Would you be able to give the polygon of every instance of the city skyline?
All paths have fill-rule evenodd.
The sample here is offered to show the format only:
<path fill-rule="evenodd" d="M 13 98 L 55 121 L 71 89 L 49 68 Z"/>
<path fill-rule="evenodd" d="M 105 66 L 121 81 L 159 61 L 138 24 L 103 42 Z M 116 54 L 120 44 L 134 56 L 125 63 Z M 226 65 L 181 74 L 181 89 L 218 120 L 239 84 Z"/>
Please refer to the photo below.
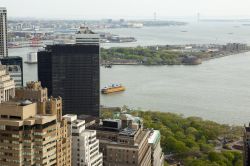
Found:
<path fill-rule="evenodd" d="M 129 0 L 126 1 L 122 0 L 111 0 L 101 1 L 95 0 L 89 1 L 71 0 L 73 1 L 60 0 L 49 1 L 47 0 L 40 1 L 24 0 L 20 1 L 14 0 L 11 1 L 7 0 L 2 0 L 1 6 L 8 8 L 8 16 L 14 18 L 24 18 L 65 19 L 97 19 L 112 18 L 116 19 L 120 18 L 133 19 L 153 19 L 155 11 L 158 19 L 175 19 L 196 18 L 198 12 L 201 14 L 201 18 L 213 18 L 217 17 L 222 18 L 250 18 L 250 15 L 248 11 L 249 1 L 245 0 L 240 0 L 236 1 L 230 0 L 225 0 L 215 1 L 217 0 L 204 1 L 192 0 L 188 1 L 180 0 L 173 1 L 155 0 L 157 1 L 149 0 L 144 1 L 140 0 L 135 1 Z M 32 8 L 26 6 L 32 6 Z"/>

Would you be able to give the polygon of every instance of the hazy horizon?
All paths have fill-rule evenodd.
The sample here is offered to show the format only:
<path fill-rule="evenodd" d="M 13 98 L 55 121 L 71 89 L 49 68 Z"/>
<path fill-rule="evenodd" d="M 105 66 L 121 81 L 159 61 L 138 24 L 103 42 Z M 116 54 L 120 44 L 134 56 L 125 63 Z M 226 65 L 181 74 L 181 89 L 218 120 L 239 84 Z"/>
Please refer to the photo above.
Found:
<path fill-rule="evenodd" d="M 158 19 L 172 19 L 176 20 L 181 19 L 197 19 L 197 13 L 200 13 L 202 19 L 216 19 L 214 18 L 223 19 L 245 19 L 250 18 L 250 14 L 248 8 L 250 5 L 250 1 L 244 0 L 240 0 L 236 1 L 232 0 L 211 0 L 207 1 L 197 0 L 173 0 L 169 1 L 163 0 L 114 0 L 106 0 L 102 1 L 98 0 L 85 1 L 79 0 L 55 0 L 51 1 L 47 0 L 2 0 L 0 7 L 6 7 L 8 11 L 8 17 L 13 18 L 29 18 L 52 19 L 104 19 L 108 18 L 117 19 L 121 18 L 130 19 L 153 19 L 155 12 Z"/>

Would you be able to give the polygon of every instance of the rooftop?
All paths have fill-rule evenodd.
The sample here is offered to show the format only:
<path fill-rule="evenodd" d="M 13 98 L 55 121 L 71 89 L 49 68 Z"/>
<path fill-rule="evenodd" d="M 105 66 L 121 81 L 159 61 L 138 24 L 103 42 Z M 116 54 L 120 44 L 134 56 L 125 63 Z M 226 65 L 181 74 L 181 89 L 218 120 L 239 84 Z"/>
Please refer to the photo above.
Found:
<path fill-rule="evenodd" d="M 31 81 L 26 83 L 26 87 L 23 87 L 19 89 L 26 90 L 36 90 L 34 91 L 40 90 L 44 90 L 47 88 L 42 88 L 41 83 L 42 82 L 36 81 Z"/>
<path fill-rule="evenodd" d="M 16 59 L 21 60 L 22 60 L 22 57 L 16 56 L 9 56 L 7 57 L 0 57 L 0 60 L 14 60 L 12 59 L 18 60 Z M 0 8 L 0 10 L 1 10 L 1 9 Z"/>
<path fill-rule="evenodd" d="M 124 129 L 119 132 L 120 135 L 130 136 L 134 136 L 137 132 L 138 130 L 127 128 Z"/>
<path fill-rule="evenodd" d="M 79 31 L 75 34 L 96 34 L 87 27 L 83 26 L 84 27 L 80 27 Z"/>
<path fill-rule="evenodd" d="M 26 106 L 34 103 L 30 102 L 32 101 L 26 100 L 18 100 L 14 101 L 16 100 L 10 100 L 12 101 L 8 101 L 1 104 L 3 105 L 10 106 Z"/>
<path fill-rule="evenodd" d="M 119 119 L 105 119 L 102 121 L 111 122 L 121 122 L 121 120 Z"/>
<path fill-rule="evenodd" d="M 80 115 L 79 114 L 78 119 L 85 120 L 86 123 L 93 122 L 93 121 L 97 121 L 100 120 L 96 117 L 89 115 L 82 115 L 84 114 Z"/>
<path fill-rule="evenodd" d="M 149 143 L 154 144 L 157 142 L 158 142 L 158 141 L 160 138 L 160 132 L 157 130 L 153 130 L 152 132 L 151 130 L 150 136 L 148 140 Z"/>
<path fill-rule="evenodd" d="M 6 10 L 6 7 L 0 7 L 0 10 Z"/>
<path fill-rule="evenodd" d="M 136 117 L 132 115 L 128 114 L 121 114 L 121 120 L 130 120 L 134 122 L 140 124 L 138 123 L 142 123 L 142 119 L 140 117 Z"/>

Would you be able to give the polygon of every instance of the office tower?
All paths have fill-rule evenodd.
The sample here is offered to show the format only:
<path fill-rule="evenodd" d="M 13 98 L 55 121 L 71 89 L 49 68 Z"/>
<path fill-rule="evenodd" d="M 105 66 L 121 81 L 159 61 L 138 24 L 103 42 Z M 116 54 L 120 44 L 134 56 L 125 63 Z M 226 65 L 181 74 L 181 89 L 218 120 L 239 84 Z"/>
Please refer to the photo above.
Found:
<path fill-rule="evenodd" d="M 1 65 L 1 62 L 0 64 L 0 105 L 3 102 L 7 101 L 14 97 L 15 95 L 15 85 L 14 80 L 10 78 L 10 76 L 7 71 L 5 66 Z"/>
<path fill-rule="evenodd" d="M 108 119 L 104 120 L 98 124 L 94 124 L 88 127 L 89 129 L 93 129 L 97 131 L 97 138 L 100 142 L 100 150 L 103 154 L 103 164 L 111 166 L 123 166 L 127 165 L 134 166 L 151 166 L 151 147 L 148 142 L 150 134 L 150 130 L 144 130 L 142 126 L 142 121 L 140 118 L 131 116 L 127 114 L 123 114 L 120 119 L 116 119 L 112 120 Z"/>
<path fill-rule="evenodd" d="M 62 117 L 62 100 L 60 97 L 56 98 L 47 98 L 47 89 L 42 88 L 39 82 L 29 82 L 26 87 L 17 90 L 17 97 L 7 102 L 0 104 L 0 165 L 7 166 L 39 165 L 50 166 L 55 166 L 60 165 L 71 166 L 71 137 L 68 129 L 67 120 Z"/>
<path fill-rule="evenodd" d="M 8 56 L 7 43 L 7 12 L 6 8 L 2 7 L 0 7 L 0 57 L 6 57 Z"/>
<path fill-rule="evenodd" d="M 10 56 L 6 57 L 0 57 L 0 62 L 1 64 L 6 66 L 9 73 L 12 79 L 14 80 L 16 88 L 19 88 L 23 86 L 23 61 L 21 57 L 15 56 Z"/>
<path fill-rule="evenodd" d="M 244 166 L 250 166 L 250 125 L 248 126 L 244 126 L 244 130 L 243 143 L 244 144 L 243 147 L 243 158 Z"/>
<path fill-rule="evenodd" d="M 65 114 L 74 114 L 79 115 L 84 114 L 99 117 L 100 93 L 100 78 L 99 55 L 99 42 L 92 42 L 90 41 L 79 44 L 59 45 L 53 45 L 47 46 L 45 50 L 38 52 L 38 78 L 41 82 L 43 87 L 47 87 L 48 89 L 49 95 L 57 96 L 61 96 L 63 99 L 63 109 Z M 84 35 L 86 35 L 89 39 L 91 35 L 95 38 L 96 34 L 83 34 L 82 33 L 81 38 L 82 40 Z"/>
<path fill-rule="evenodd" d="M 149 140 L 148 138 L 148 142 L 151 147 L 151 165 L 154 166 L 163 166 L 164 164 L 164 155 L 162 151 L 161 145 L 160 144 L 160 139 L 161 135 L 159 130 L 151 130 Z"/>
<path fill-rule="evenodd" d="M 81 120 L 77 119 L 77 115 L 68 114 L 63 116 L 67 120 L 70 125 L 70 130 L 72 134 L 72 166 L 84 165 L 85 166 L 102 166 L 103 164 L 102 153 L 99 152 L 99 141 L 96 137 L 96 131 L 94 130 L 89 130 L 85 129 L 85 120 Z"/>

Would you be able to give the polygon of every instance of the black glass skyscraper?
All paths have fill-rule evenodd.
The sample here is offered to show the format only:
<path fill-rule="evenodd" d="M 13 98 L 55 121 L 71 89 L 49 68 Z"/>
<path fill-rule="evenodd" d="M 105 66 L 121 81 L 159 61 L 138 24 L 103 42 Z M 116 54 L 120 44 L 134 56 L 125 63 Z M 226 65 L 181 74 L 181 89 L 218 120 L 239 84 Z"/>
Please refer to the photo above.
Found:
<path fill-rule="evenodd" d="M 99 116 L 100 96 L 100 78 L 99 55 L 99 43 L 93 43 L 91 44 L 82 44 L 60 45 L 55 45 L 47 46 L 44 51 L 38 52 L 38 78 L 41 82 L 43 87 L 47 87 L 49 95 L 56 96 L 61 96 L 63 99 L 63 114 L 73 114 L 82 115 L 82 114 L 94 116 Z"/>

